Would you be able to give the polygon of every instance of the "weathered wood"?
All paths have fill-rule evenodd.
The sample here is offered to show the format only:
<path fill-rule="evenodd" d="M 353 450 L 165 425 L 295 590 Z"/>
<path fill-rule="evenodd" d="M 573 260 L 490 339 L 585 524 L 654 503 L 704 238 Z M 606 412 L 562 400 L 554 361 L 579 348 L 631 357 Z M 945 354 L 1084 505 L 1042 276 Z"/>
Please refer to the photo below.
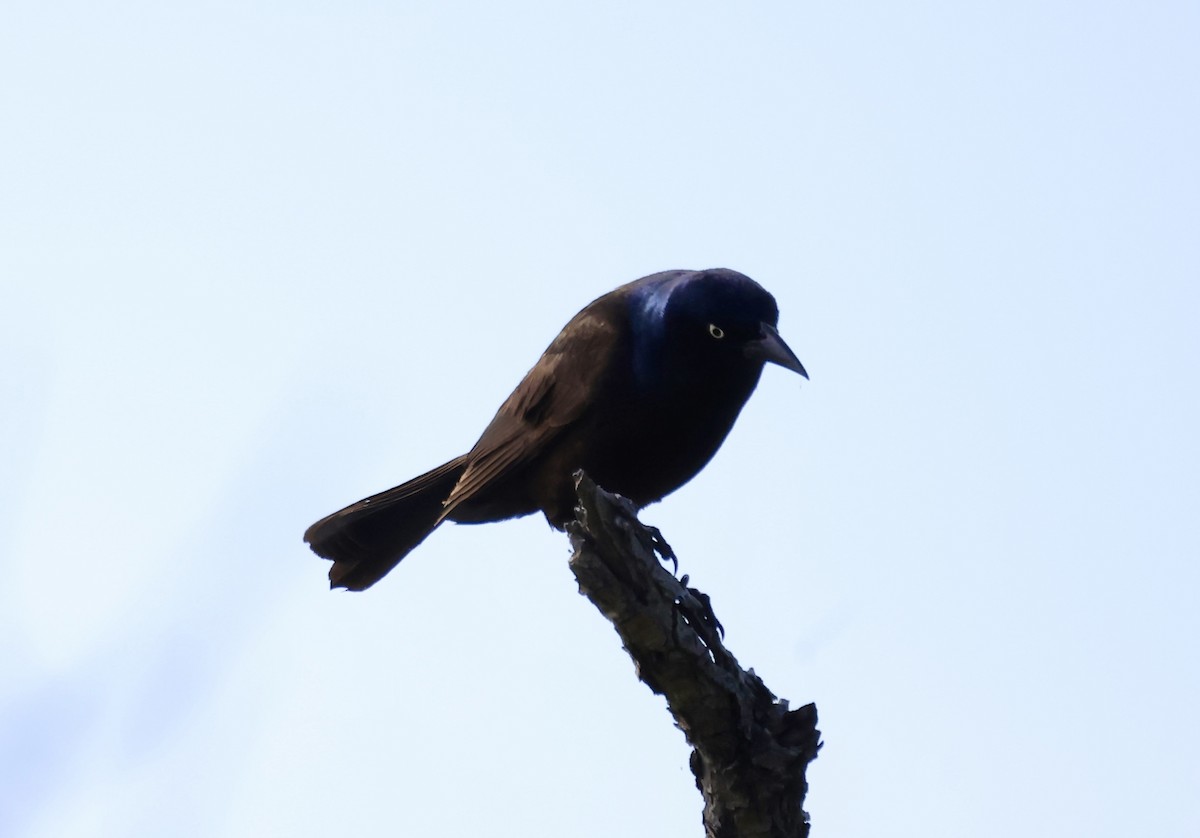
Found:
<path fill-rule="evenodd" d="M 802 807 L 807 790 L 805 771 L 820 747 L 815 704 L 789 711 L 787 700 L 777 699 L 752 670 L 743 670 L 721 642 L 720 628 L 705 595 L 687 585 L 688 576 L 677 579 L 660 563 L 659 554 L 674 561 L 672 552 L 656 531 L 641 524 L 630 501 L 604 491 L 582 473 L 576 473 L 577 520 L 567 526 L 574 552 L 569 563 L 582 592 L 613 624 L 636 667 L 638 676 L 655 692 L 665 696 L 676 723 L 693 747 L 691 767 L 704 800 L 703 821 L 708 838 L 803 838 L 809 834 L 808 818 Z"/>

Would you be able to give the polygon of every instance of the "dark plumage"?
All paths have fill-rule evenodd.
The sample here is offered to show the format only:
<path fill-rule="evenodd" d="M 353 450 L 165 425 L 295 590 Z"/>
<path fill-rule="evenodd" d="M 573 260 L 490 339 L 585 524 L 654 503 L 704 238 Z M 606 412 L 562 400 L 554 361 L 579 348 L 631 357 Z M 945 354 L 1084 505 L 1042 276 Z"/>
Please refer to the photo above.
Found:
<path fill-rule="evenodd" d="M 404 484 L 351 505 L 311 525 L 304 537 L 316 553 L 335 562 L 329 572 L 331 586 L 362 590 L 377 582 L 445 520 L 476 524 L 541 512 L 559 529 L 573 518 L 573 472 L 583 468 L 600 486 L 630 498 L 638 507 L 657 501 L 690 480 L 716 452 L 757 383 L 765 362 L 775 363 L 808 377 L 801 363 L 777 334 L 778 310 L 773 296 L 751 279 L 727 268 L 702 271 L 668 271 L 641 278 L 597 299 L 575 315 L 501 407 L 474 447 L 466 454 Z"/>

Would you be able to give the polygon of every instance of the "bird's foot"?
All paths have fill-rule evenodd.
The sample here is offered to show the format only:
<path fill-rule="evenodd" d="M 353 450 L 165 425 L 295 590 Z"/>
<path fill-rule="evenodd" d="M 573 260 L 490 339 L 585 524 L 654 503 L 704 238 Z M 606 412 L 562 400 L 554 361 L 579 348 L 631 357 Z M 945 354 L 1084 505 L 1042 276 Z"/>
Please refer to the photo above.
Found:
<path fill-rule="evenodd" d="M 683 591 L 675 600 L 675 607 L 685 623 L 693 630 L 700 641 L 708 651 L 714 663 L 722 667 L 728 667 L 732 658 L 723 646 L 724 628 L 715 615 L 708 595 L 687 585 L 689 578 L 686 574 L 679 579 Z"/>
<path fill-rule="evenodd" d="M 662 561 L 671 561 L 673 565 L 673 572 L 677 575 L 679 566 L 677 556 L 658 528 L 653 526 L 642 524 L 646 534 L 649 547 L 659 556 Z"/>

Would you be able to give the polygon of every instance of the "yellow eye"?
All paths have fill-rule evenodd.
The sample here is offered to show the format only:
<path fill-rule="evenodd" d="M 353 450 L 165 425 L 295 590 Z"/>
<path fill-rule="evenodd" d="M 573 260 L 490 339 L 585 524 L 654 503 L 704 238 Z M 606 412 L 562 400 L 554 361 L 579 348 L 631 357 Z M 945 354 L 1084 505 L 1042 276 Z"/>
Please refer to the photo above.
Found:
<path fill-rule="evenodd" d="M 725 338 L 725 331 L 715 324 L 709 324 L 708 329 L 710 336 L 719 340 Z"/>

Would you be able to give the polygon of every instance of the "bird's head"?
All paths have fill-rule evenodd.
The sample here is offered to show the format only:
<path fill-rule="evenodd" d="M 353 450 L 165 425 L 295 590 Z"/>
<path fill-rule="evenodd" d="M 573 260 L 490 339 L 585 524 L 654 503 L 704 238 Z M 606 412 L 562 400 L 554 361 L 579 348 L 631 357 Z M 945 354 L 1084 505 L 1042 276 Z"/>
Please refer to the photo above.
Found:
<path fill-rule="evenodd" d="M 772 295 L 750 278 L 730 269 L 712 269 L 701 271 L 671 271 L 638 280 L 632 293 L 636 369 L 643 380 L 656 379 L 663 375 L 716 378 L 728 376 L 755 382 L 764 364 L 770 362 L 808 377 L 804 367 L 777 332 L 778 308 Z"/>

